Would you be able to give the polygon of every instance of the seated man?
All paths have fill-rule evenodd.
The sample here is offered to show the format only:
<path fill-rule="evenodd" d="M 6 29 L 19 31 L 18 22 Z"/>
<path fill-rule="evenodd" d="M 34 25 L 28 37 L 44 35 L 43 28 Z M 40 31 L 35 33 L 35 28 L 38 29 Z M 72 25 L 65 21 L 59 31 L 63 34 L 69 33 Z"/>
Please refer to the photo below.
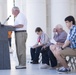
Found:
<path fill-rule="evenodd" d="M 54 35 L 54 37 L 53 37 L 56 42 L 56 43 L 57 44 L 53 45 L 50 46 L 52 50 L 52 48 L 55 49 L 57 45 L 58 46 L 62 46 L 64 43 L 67 37 L 67 33 L 64 31 L 62 26 L 61 25 L 57 25 L 56 28 L 53 29 Z"/>
<path fill-rule="evenodd" d="M 38 27 L 35 29 L 35 33 L 36 32 L 38 36 L 37 43 L 33 46 L 32 47 L 32 48 L 30 49 L 31 57 L 32 62 L 30 63 L 34 64 L 38 64 L 39 56 L 41 49 L 43 46 L 50 42 L 50 40 L 48 36 L 44 33 L 40 27 Z"/>
<path fill-rule="evenodd" d="M 50 46 L 56 47 L 54 46 L 59 45 L 60 46 L 61 44 L 62 46 L 65 41 L 67 36 L 67 34 L 63 29 L 63 27 L 59 24 L 53 29 L 54 35 L 54 37 L 53 37 L 56 42 L 56 44 L 50 43 L 44 46 L 43 45 L 42 54 L 42 64 L 44 64 L 40 67 L 43 68 L 41 69 L 48 68 L 49 62 L 49 58 L 50 60 L 52 69 L 53 67 L 54 69 L 57 65 L 57 61 L 55 57 L 51 51 L 49 47 Z"/>
<path fill-rule="evenodd" d="M 67 72 L 71 71 L 69 67 L 68 66 L 67 62 L 65 61 L 64 57 L 68 55 L 73 56 L 75 55 L 76 57 L 76 29 L 75 20 L 73 16 L 69 16 L 65 18 L 66 25 L 70 31 L 68 34 L 67 38 L 64 44 L 61 48 L 58 48 L 58 47 L 53 50 L 51 49 L 54 55 L 57 59 L 62 65 L 63 66 L 59 68 L 58 71 L 59 72 Z"/>

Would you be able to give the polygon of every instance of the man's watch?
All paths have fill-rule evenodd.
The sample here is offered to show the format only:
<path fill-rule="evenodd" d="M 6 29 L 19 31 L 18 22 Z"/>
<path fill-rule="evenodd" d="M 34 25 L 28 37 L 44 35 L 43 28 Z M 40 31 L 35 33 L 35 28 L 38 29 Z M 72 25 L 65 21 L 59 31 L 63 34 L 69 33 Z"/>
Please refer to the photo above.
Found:
<path fill-rule="evenodd" d="M 65 49 L 61 47 L 62 51 L 63 50 Z"/>

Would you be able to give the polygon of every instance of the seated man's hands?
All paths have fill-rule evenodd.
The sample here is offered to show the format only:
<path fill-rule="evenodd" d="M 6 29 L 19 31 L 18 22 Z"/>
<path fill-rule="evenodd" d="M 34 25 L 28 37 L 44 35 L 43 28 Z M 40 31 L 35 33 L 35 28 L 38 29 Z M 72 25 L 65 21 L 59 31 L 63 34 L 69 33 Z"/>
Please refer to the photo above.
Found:
<path fill-rule="evenodd" d="M 46 46 L 43 46 L 41 49 L 41 53 L 42 53 L 46 50 Z"/>
<path fill-rule="evenodd" d="M 38 47 L 37 43 L 36 45 L 32 46 L 32 48 L 37 48 Z"/>
<path fill-rule="evenodd" d="M 34 44 L 36 45 L 32 46 L 32 48 L 36 48 L 40 46 L 41 46 L 43 45 Z"/>
<path fill-rule="evenodd" d="M 40 49 L 43 50 L 41 49 L 46 49 L 46 46 L 44 46 Z"/>
<path fill-rule="evenodd" d="M 63 46 L 64 43 L 57 42 L 56 45 Z"/>
<path fill-rule="evenodd" d="M 57 32 L 57 29 L 55 28 L 54 27 L 53 32 Z"/>

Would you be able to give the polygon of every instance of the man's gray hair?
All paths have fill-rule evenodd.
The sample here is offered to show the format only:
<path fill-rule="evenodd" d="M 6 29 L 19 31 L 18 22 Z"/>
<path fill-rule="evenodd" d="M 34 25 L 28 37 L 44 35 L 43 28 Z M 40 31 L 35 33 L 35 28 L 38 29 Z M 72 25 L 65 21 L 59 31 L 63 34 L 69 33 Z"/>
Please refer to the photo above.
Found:
<path fill-rule="evenodd" d="M 60 24 L 59 24 L 55 26 L 57 27 L 55 28 L 59 28 L 63 29 L 63 26 Z"/>
<path fill-rule="evenodd" d="M 20 11 L 18 7 L 16 7 L 16 6 L 11 9 L 16 10 Z"/>

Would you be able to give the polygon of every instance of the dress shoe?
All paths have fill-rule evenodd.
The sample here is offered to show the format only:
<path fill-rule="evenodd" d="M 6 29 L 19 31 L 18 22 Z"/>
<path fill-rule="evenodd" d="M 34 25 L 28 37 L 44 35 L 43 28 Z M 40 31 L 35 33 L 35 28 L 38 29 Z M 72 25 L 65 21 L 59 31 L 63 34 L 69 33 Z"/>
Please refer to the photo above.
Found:
<path fill-rule="evenodd" d="M 34 62 L 36 61 L 32 62 L 32 64 L 39 64 L 39 62 Z"/>
<path fill-rule="evenodd" d="M 26 69 L 26 66 L 19 66 L 21 65 L 14 67 L 17 69 Z"/>
<path fill-rule="evenodd" d="M 43 69 L 47 69 L 51 67 L 50 66 L 46 64 L 41 64 L 43 65 L 39 68 Z"/>
<path fill-rule="evenodd" d="M 32 61 L 29 63 L 33 63 L 33 61 Z"/>

